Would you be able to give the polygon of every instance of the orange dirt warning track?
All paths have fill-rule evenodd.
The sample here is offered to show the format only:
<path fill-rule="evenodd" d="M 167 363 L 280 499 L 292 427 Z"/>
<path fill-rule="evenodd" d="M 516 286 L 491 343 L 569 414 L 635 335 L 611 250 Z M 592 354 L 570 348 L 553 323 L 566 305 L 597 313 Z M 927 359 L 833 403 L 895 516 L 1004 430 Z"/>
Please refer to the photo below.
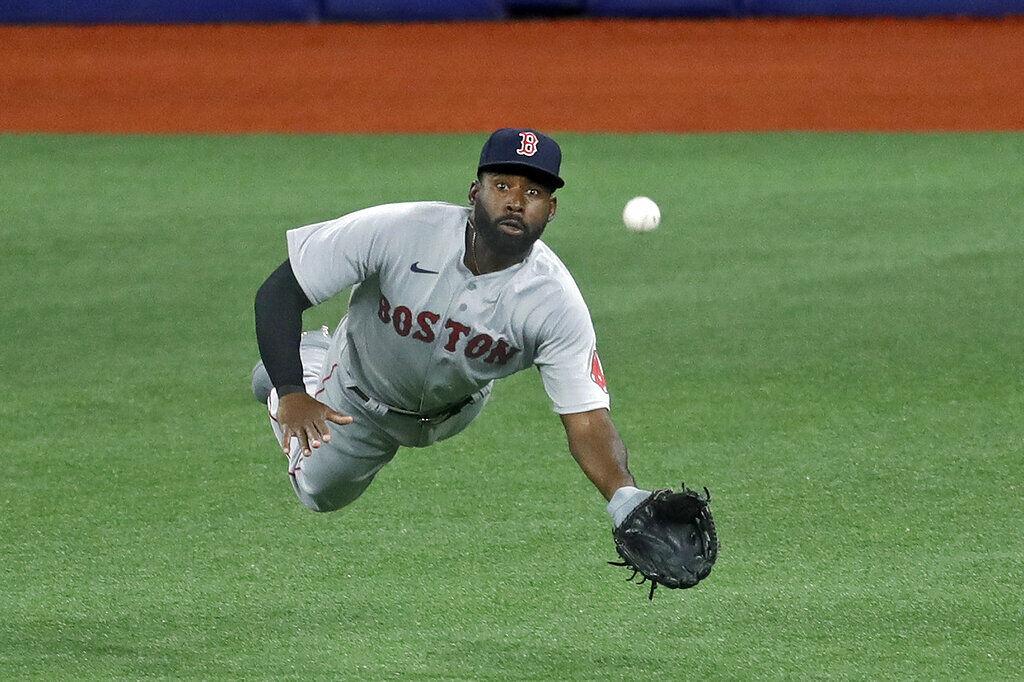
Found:
<path fill-rule="evenodd" d="M 949 20 L 532 21 L 528 22 L 394 25 L 295 25 L 0 27 L 0 130 L 29 132 L 479 132 L 511 124 L 566 131 L 905 130 L 1024 130 L 1024 18 L 993 21 Z"/>

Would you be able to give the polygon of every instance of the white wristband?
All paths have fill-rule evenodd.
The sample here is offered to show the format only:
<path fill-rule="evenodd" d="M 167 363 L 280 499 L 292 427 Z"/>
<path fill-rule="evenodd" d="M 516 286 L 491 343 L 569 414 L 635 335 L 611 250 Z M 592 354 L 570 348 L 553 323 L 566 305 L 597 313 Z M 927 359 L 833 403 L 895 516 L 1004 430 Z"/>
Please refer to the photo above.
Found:
<path fill-rule="evenodd" d="M 642 490 L 632 486 L 624 486 L 617 489 L 608 503 L 606 509 L 612 518 L 614 527 L 618 527 L 635 508 L 648 497 L 652 494 L 651 491 Z"/>

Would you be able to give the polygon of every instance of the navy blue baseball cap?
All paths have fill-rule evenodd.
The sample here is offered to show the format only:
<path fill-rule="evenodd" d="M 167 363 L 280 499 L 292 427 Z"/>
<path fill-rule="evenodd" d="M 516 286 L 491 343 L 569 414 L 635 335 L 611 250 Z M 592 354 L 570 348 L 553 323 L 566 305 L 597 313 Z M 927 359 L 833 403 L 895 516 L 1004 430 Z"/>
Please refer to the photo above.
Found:
<path fill-rule="evenodd" d="M 565 183 L 559 176 L 561 153 L 559 145 L 550 137 L 532 129 L 504 128 L 494 132 L 483 146 L 477 171 L 500 171 L 519 172 L 533 178 L 554 189 L 563 187 Z"/>

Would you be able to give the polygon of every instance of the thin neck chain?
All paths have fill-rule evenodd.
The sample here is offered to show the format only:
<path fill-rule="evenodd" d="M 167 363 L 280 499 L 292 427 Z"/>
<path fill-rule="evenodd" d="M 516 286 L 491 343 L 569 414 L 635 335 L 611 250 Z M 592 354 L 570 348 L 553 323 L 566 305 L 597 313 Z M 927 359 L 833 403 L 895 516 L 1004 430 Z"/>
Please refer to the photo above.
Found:
<path fill-rule="evenodd" d="M 471 240 L 470 249 L 471 257 L 474 273 L 478 275 L 481 274 L 477 261 L 475 244 L 476 246 L 476 237 L 477 233 L 474 225 L 470 225 L 472 229 L 471 234 Z"/>

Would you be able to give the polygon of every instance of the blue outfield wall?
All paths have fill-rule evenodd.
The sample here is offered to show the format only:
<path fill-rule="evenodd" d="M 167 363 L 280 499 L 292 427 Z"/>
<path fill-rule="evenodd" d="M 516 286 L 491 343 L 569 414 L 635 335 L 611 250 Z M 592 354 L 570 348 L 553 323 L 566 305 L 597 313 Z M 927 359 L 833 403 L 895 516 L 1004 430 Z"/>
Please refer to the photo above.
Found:
<path fill-rule="evenodd" d="M 442 1 L 422 0 L 323 0 L 322 6 L 325 19 L 337 21 L 428 21 L 500 19 L 505 17 L 505 8 L 502 0 L 446 0 Z"/>
<path fill-rule="evenodd" d="M 742 0 L 648 0 L 644 1 L 634 0 L 587 0 L 585 11 L 586 15 L 604 17 L 653 17 L 657 18 L 678 17 L 734 17 L 743 15 Z"/>
<path fill-rule="evenodd" d="M 525 13 L 610 17 L 658 17 L 893 16 L 900 17 L 955 16 L 993 17 L 1024 14 L 1024 0 L 0 0 L 0 23 L 184 23 L 304 21 L 431 21 L 500 19 Z"/>
<path fill-rule="evenodd" d="M 0 0 L 0 23 L 196 23 L 310 21 L 319 19 L 322 15 L 321 0 Z"/>
<path fill-rule="evenodd" d="M 1024 13 L 1024 3 L 1020 0 L 810 0 L 744 0 L 745 14 L 751 16 L 831 16 L 854 17 L 889 16 L 917 17 L 936 16 L 960 16 L 993 17 Z"/>

